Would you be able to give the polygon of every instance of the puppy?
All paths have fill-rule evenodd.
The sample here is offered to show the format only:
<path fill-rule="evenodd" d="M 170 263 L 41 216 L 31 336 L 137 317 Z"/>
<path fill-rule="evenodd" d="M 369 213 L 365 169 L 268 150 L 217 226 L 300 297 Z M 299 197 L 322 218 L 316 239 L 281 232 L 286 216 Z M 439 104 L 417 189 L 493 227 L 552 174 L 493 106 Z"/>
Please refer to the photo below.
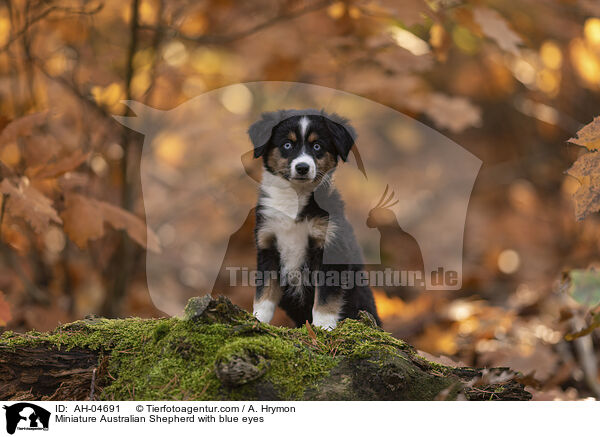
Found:
<path fill-rule="evenodd" d="M 263 159 L 263 173 L 256 213 L 255 239 L 257 248 L 258 283 L 254 303 L 254 314 L 261 322 L 270 322 L 277 304 L 300 326 L 307 321 L 328 330 L 335 328 L 338 322 L 345 318 L 357 318 L 359 310 L 366 310 L 380 324 L 371 290 L 368 286 L 355 286 L 352 280 L 341 285 L 341 278 L 354 279 L 356 272 L 363 270 L 362 255 L 351 227 L 344 215 L 344 205 L 338 192 L 333 188 L 332 177 L 339 160 L 346 161 L 354 142 L 354 131 L 342 117 L 313 110 L 298 111 L 289 110 L 263 114 L 262 119 L 250 127 L 249 134 L 254 146 L 254 157 Z"/>

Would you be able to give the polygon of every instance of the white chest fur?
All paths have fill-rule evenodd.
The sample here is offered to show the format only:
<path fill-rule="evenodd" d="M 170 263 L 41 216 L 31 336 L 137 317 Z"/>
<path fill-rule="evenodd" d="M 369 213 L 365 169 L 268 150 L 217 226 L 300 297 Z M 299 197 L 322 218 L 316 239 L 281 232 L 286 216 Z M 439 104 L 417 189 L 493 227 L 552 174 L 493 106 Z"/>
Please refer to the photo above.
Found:
<path fill-rule="evenodd" d="M 281 259 L 281 274 L 286 275 L 301 270 L 305 264 L 309 238 L 313 239 L 317 246 L 324 247 L 331 241 L 337 229 L 336 224 L 322 217 L 315 217 L 298 220 L 298 215 L 306 205 L 309 200 L 311 193 L 310 187 L 304 191 L 292 186 L 290 182 L 264 171 L 261 187 L 263 194 L 258 202 L 262 205 L 261 214 L 263 221 L 257 233 L 258 247 L 265 248 L 274 240 Z"/>
<path fill-rule="evenodd" d="M 265 171 L 263 176 L 262 189 L 264 193 L 260 200 L 262 208 L 263 223 L 259 231 L 259 245 L 261 239 L 266 241 L 274 239 L 281 258 L 281 273 L 285 275 L 299 270 L 303 267 L 311 228 L 307 220 L 297 221 L 297 217 L 308 200 L 308 194 L 300 193 L 286 181 Z"/>

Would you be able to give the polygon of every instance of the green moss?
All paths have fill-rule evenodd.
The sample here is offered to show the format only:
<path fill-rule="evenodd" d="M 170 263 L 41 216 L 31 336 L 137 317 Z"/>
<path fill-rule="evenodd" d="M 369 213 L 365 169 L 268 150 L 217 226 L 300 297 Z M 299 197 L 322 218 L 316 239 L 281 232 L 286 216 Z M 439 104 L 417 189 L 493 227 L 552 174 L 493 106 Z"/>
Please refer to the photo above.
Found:
<path fill-rule="evenodd" d="M 30 332 L 26 334 L 4 333 L 0 338 L 0 347 L 10 348 L 19 345 L 52 344 L 59 348 L 81 347 L 102 351 L 101 357 L 107 357 L 104 388 L 100 396 L 105 399 L 129 400 L 160 399 L 168 400 L 187 399 L 212 400 L 222 399 L 235 400 L 264 398 L 279 399 L 302 399 L 320 391 L 319 383 L 327 378 L 330 398 L 347 399 L 354 395 L 349 386 L 363 371 L 365 382 L 374 369 L 384 376 L 382 381 L 372 381 L 373 384 L 395 384 L 398 380 L 426 378 L 427 390 L 437 393 L 449 385 L 447 378 L 416 370 L 413 363 L 414 351 L 409 345 L 362 321 L 346 320 L 331 332 L 315 328 L 288 329 L 260 323 L 244 312 L 237 314 L 226 311 L 227 303 L 219 301 L 205 312 L 197 311 L 193 317 L 146 320 L 136 318 L 112 320 L 92 318 L 61 326 L 50 333 Z M 238 385 L 229 386 L 217 378 L 216 366 L 241 357 L 256 357 L 256 378 L 248 378 Z M 431 398 L 431 393 L 409 393 L 414 399 Z M 332 389 L 331 380 L 339 372 L 339 385 Z M 353 367 L 359 362 L 365 368 Z"/>
<path fill-rule="evenodd" d="M 326 376 L 331 368 L 336 364 L 336 359 L 327 354 L 315 354 L 306 347 L 284 338 L 275 337 L 268 335 L 263 335 L 255 337 L 235 339 L 222 347 L 217 354 L 216 360 L 227 360 L 235 356 L 242 356 L 250 354 L 256 355 L 266 358 L 269 366 L 264 377 L 267 381 L 270 381 L 277 392 L 282 399 L 300 399 L 307 387 L 320 378 Z"/>
<path fill-rule="evenodd" d="M 199 324 L 174 318 L 169 319 L 147 320 L 132 318 L 120 320 L 97 319 L 92 323 L 78 322 L 60 327 L 51 333 L 30 332 L 26 334 L 4 333 L 0 338 L 0 344 L 6 346 L 52 344 L 61 349 L 70 349 L 76 347 L 105 350 L 110 352 L 108 368 L 109 382 L 102 395 L 106 399 L 245 399 L 254 388 L 254 384 L 229 390 L 223 389 L 214 372 L 215 362 L 236 355 L 242 355 L 248 351 L 265 357 L 271 363 L 263 378 L 271 383 L 279 397 L 287 399 L 299 399 L 311 382 L 326 374 L 335 365 L 336 359 L 328 354 L 315 354 L 309 347 L 293 340 L 308 335 L 299 333 L 281 338 L 273 335 L 295 331 L 256 323 L 265 332 L 248 336 L 248 331 L 235 326 L 215 323 L 211 324 Z"/>

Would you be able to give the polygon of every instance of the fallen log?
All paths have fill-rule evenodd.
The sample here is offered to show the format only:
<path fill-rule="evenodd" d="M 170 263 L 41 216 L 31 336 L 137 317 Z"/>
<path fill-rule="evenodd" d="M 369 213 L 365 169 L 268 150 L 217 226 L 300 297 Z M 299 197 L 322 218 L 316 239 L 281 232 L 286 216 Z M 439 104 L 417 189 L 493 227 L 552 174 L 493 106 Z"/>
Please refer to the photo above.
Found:
<path fill-rule="evenodd" d="M 307 325 L 299 329 L 281 328 L 258 322 L 255 318 L 223 297 L 214 299 L 208 296 L 191 299 L 182 318 L 148 319 L 108 319 L 92 317 L 61 326 L 48 333 L 31 332 L 24 334 L 5 332 L 0 338 L 0 399 L 5 400 L 378 400 L 526 400 L 532 398 L 519 381 L 519 375 L 505 368 L 485 369 L 446 366 L 429 361 L 419 355 L 413 347 L 381 330 L 365 312 L 360 320 L 345 320 L 330 332 Z"/>

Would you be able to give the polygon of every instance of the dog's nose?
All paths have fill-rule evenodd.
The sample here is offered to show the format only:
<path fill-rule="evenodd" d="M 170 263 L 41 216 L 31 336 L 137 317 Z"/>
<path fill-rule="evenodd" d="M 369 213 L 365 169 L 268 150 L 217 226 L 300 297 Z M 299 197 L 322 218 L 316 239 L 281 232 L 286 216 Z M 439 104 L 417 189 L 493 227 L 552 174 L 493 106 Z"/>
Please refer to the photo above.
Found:
<path fill-rule="evenodd" d="M 309 171 L 310 167 L 309 164 L 305 163 L 299 163 L 295 165 L 296 172 L 300 175 L 306 175 Z"/>

